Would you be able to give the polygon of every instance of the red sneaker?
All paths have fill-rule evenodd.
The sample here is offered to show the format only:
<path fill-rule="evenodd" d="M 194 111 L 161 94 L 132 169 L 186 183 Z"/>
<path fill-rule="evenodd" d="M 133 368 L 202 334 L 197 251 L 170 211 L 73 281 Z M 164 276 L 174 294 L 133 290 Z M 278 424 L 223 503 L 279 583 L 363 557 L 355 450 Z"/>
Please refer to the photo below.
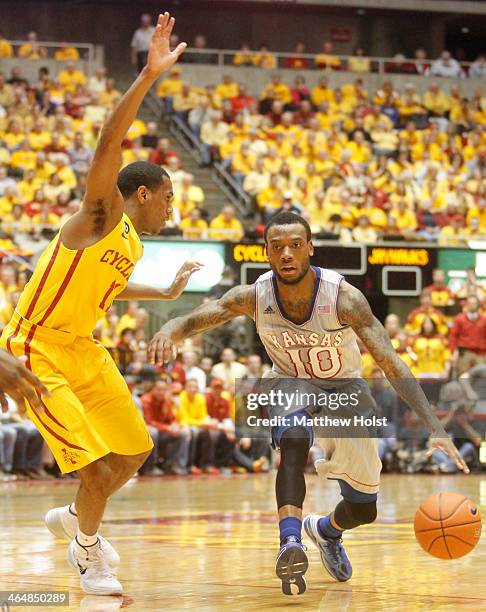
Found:
<path fill-rule="evenodd" d="M 192 466 L 190 469 L 190 474 L 195 475 L 200 475 L 202 474 L 202 470 L 196 466 Z"/>

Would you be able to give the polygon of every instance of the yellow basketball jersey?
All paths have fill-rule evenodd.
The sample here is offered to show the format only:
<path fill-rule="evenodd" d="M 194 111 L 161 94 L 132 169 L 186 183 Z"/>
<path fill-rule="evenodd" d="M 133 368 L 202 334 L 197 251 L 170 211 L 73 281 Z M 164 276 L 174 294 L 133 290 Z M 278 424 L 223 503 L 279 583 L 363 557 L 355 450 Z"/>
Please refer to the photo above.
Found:
<path fill-rule="evenodd" d="M 17 312 L 24 318 L 35 324 L 71 333 L 77 336 L 90 336 L 99 319 L 103 317 L 117 295 L 123 291 L 134 268 L 136 263 L 143 256 L 143 246 L 128 216 L 124 214 L 117 226 L 106 236 L 96 243 L 84 249 L 74 250 L 67 248 L 62 244 L 59 233 L 41 256 L 31 279 L 24 289 L 17 306 Z"/>

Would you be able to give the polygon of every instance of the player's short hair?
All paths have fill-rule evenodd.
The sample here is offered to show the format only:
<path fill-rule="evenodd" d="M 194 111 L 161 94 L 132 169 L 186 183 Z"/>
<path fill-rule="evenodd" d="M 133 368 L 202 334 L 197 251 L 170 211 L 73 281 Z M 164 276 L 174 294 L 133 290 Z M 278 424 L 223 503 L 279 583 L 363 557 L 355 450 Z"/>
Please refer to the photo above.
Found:
<path fill-rule="evenodd" d="M 311 229 L 309 223 L 301 216 L 295 213 L 289 212 L 281 212 L 276 215 L 270 219 L 270 221 L 266 224 L 264 232 L 264 239 L 267 244 L 267 235 L 269 230 L 272 226 L 276 226 L 298 224 L 302 225 L 306 231 L 306 237 L 309 242 L 312 237 Z"/>
<path fill-rule="evenodd" d="M 155 164 L 143 161 L 139 161 L 129 164 L 118 173 L 117 185 L 124 199 L 129 198 L 142 184 L 152 191 L 158 188 L 163 182 L 164 178 L 170 178 L 167 172 L 161 167 Z"/>

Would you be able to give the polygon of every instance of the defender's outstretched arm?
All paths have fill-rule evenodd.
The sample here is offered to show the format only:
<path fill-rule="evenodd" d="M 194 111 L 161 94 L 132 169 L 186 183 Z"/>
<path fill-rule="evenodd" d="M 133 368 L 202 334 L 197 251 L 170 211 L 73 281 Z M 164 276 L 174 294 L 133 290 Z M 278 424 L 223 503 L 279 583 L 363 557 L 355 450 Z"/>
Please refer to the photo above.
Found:
<path fill-rule="evenodd" d="M 145 96 L 158 77 L 175 63 L 186 47 L 185 43 L 180 43 L 175 50 L 170 51 L 169 40 L 175 21 L 167 12 L 160 15 L 153 35 L 146 65 L 129 89 L 121 98 L 106 121 L 101 132 L 93 160 L 88 173 L 86 193 L 80 213 L 85 223 L 89 217 L 92 222 L 90 226 L 94 234 L 103 235 L 108 225 L 114 225 L 121 217 L 123 209 L 123 199 L 117 187 L 117 179 L 122 161 L 122 150 L 121 146 Z M 70 234 L 80 230 L 78 214 L 76 225 L 70 228 L 68 223 L 63 230 Z"/>
<path fill-rule="evenodd" d="M 250 285 L 234 287 L 219 299 L 202 304 L 191 313 L 182 317 L 178 317 L 166 323 L 154 337 L 148 346 L 148 358 L 151 363 L 165 363 L 173 358 L 173 348 L 175 344 L 186 338 L 219 326 L 238 316 L 243 315 L 253 318 L 255 310 L 255 285 Z"/>
<path fill-rule="evenodd" d="M 116 298 L 116 300 L 162 300 L 174 300 L 179 297 L 187 285 L 192 274 L 201 269 L 203 265 L 197 262 L 188 261 L 183 264 L 177 273 L 170 287 L 166 289 L 147 286 L 129 282 L 126 287 Z"/>
<path fill-rule="evenodd" d="M 364 295 L 357 289 L 345 281 L 342 281 L 337 307 L 339 319 L 343 325 L 350 325 L 363 342 L 398 394 L 422 419 L 430 431 L 431 436 L 430 441 L 431 449 L 440 448 L 453 458 L 459 469 L 468 474 L 469 469 L 432 410 L 424 392 L 406 364 L 397 354 L 385 329 L 372 313 L 370 306 Z"/>

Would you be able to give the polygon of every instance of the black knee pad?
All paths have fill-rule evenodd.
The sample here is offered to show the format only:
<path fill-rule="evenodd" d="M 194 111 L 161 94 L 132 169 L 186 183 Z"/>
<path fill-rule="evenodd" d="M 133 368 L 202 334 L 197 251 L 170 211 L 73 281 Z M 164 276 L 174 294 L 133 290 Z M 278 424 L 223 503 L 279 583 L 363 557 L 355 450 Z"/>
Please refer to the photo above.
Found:
<path fill-rule="evenodd" d="M 302 427 L 293 427 L 285 432 L 282 437 L 280 443 L 281 458 L 276 481 L 276 495 L 278 508 L 287 505 L 292 505 L 301 508 L 305 498 L 306 490 L 304 472 L 308 457 L 309 449 L 309 435 L 306 429 Z"/>
<path fill-rule="evenodd" d="M 376 502 L 358 503 L 350 502 L 346 500 L 342 500 L 335 509 L 334 518 L 337 525 L 344 529 L 351 529 L 360 525 L 367 524 L 374 522 L 377 516 L 377 511 Z"/>

